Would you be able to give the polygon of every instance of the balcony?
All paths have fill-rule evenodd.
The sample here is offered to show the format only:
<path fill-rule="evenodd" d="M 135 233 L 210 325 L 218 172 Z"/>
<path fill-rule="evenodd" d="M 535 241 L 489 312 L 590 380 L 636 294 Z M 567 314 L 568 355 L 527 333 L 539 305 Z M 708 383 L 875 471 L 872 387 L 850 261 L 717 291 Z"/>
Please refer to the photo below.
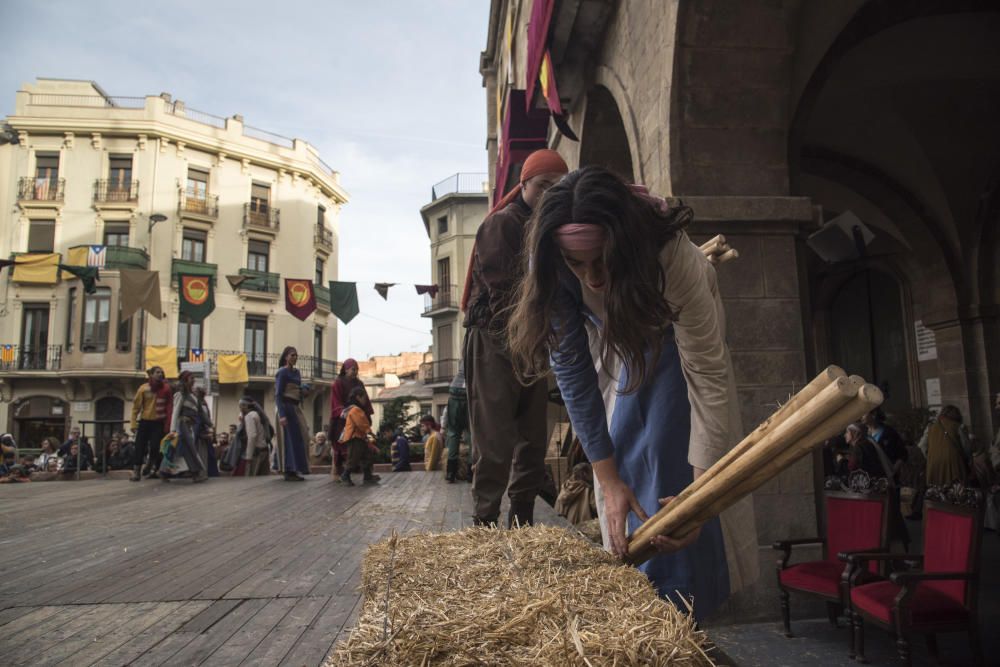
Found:
<path fill-rule="evenodd" d="M 489 197 L 489 179 L 487 173 L 457 173 L 432 186 L 432 202 L 449 194 L 477 194 Z"/>
<path fill-rule="evenodd" d="M 277 232 L 280 227 L 280 209 L 264 205 L 257 205 L 248 203 L 244 205 L 244 228 L 267 232 L 273 234 Z"/>
<path fill-rule="evenodd" d="M 178 214 L 182 217 L 186 217 L 211 223 L 218 219 L 219 208 L 219 197 L 188 189 L 179 192 Z"/>
<path fill-rule="evenodd" d="M 181 274 L 188 275 L 207 276 L 211 278 L 213 285 L 216 283 L 217 269 L 217 265 L 209 263 L 172 258 L 171 273 L 172 282 L 176 282 L 177 276 Z"/>
<path fill-rule="evenodd" d="M 33 371 L 59 371 L 61 366 L 62 347 L 58 345 L 39 346 L 13 345 L 0 345 L 0 372 Z"/>
<path fill-rule="evenodd" d="M 458 299 L 460 295 L 456 285 L 444 285 L 433 299 L 429 294 L 424 296 L 424 308 L 423 317 L 433 317 L 453 313 L 457 313 L 459 309 Z"/>
<path fill-rule="evenodd" d="M 113 180 L 96 180 L 94 187 L 94 203 L 96 207 L 127 208 L 134 208 L 138 202 L 139 181 L 124 182 Z"/>
<path fill-rule="evenodd" d="M 59 206 L 64 202 L 65 178 L 45 178 L 23 177 L 18 180 L 18 202 L 23 205 L 50 206 Z"/>
<path fill-rule="evenodd" d="M 330 292 L 328 287 L 321 286 L 317 284 L 314 284 L 314 291 L 316 296 L 317 306 L 320 309 L 330 312 Z"/>
<path fill-rule="evenodd" d="M 325 227 L 317 225 L 314 232 L 314 242 L 317 249 L 328 253 L 332 252 L 333 246 L 333 232 Z"/>
<path fill-rule="evenodd" d="M 212 361 L 213 370 L 217 372 L 217 357 L 220 355 L 247 354 L 248 374 L 251 378 L 267 378 L 270 382 L 279 369 L 280 354 L 275 353 L 255 354 L 248 352 L 232 350 L 200 349 L 196 354 L 193 350 L 178 347 L 178 367 L 182 362 L 197 361 Z M 337 361 L 310 356 L 300 356 L 296 365 L 304 379 L 318 379 L 331 380 L 335 378 L 339 369 L 339 365 Z"/>
<path fill-rule="evenodd" d="M 109 270 L 124 269 L 135 269 L 148 270 L 150 259 L 148 253 L 142 249 L 125 246 L 108 246 L 106 250 L 106 257 L 105 268 Z"/>
<path fill-rule="evenodd" d="M 273 301 L 278 299 L 280 277 L 279 273 L 265 272 L 242 268 L 238 270 L 238 274 L 247 278 L 238 287 L 238 294 L 245 297 L 262 298 Z"/>
<path fill-rule="evenodd" d="M 451 383 L 458 371 L 459 359 L 444 359 L 438 360 L 425 364 L 423 371 L 424 382 L 428 384 L 434 384 Z"/>

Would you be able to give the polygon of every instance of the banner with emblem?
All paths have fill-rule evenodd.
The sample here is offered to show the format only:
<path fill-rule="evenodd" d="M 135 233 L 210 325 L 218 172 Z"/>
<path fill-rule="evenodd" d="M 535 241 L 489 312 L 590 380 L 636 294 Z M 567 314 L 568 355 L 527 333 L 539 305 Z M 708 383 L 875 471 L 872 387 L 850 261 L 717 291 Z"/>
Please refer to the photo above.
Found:
<path fill-rule="evenodd" d="M 288 312 L 300 320 L 306 320 L 316 309 L 316 298 L 312 280 L 304 279 L 285 279 L 285 305 Z"/>
<path fill-rule="evenodd" d="M 212 280 L 211 276 L 189 275 L 180 274 L 178 278 L 180 290 L 180 305 L 179 310 L 180 314 L 189 318 L 193 322 L 200 323 L 214 310 L 215 306 Z"/>

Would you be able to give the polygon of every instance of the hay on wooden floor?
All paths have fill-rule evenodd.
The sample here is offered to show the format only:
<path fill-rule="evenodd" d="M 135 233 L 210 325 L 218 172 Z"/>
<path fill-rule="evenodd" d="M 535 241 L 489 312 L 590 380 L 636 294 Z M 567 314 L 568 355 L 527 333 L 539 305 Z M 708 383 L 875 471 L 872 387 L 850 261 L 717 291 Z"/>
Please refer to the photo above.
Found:
<path fill-rule="evenodd" d="M 641 572 L 622 564 L 594 544 L 562 528 L 539 526 L 512 530 L 473 528 L 454 533 L 393 536 L 369 547 L 362 568 L 363 607 L 358 623 L 347 639 L 335 645 L 326 665 L 707 665 L 712 664 L 705 634 L 695 629 L 692 618 L 659 597 Z"/>

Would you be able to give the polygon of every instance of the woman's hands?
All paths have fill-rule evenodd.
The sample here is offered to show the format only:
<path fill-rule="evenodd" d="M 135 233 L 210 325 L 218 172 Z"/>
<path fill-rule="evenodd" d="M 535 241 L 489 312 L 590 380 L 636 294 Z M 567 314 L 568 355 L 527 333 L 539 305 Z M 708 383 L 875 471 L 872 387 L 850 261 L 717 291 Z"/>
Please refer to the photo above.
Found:
<path fill-rule="evenodd" d="M 593 464 L 594 470 L 604 495 L 604 506 L 612 552 L 619 558 L 624 557 L 627 553 L 628 542 L 627 537 L 627 518 L 629 511 L 634 512 L 641 521 L 646 521 L 648 516 L 639 503 L 632 489 L 622 481 L 618 474 L 613 456 Z"/>
<path fill-rule="evenodd" d="M 700 535 L 701 528 L 699 525 L 697 528 L 686 535 L 676 539 L 670 536 L 658 535 L 651 538 L 650 543 L 659 553 L 672 553 L 687 547 L 696 542 Z M 676 496 L 671 496 L 658 499 L 660 505 L 666 507 Z"/>
<path fill-rule="evenodd" d="M 287 418 L 285 417 L 280 417 L 279 420 L 279 425 L 283 427 L 287 426 Z"/>

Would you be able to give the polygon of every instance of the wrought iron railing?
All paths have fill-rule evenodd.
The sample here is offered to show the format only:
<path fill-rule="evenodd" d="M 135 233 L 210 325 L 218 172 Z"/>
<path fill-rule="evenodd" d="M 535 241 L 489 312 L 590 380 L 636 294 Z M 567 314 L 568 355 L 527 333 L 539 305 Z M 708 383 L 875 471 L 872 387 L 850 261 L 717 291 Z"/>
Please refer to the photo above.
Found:
<path fill-rule="evenodd" d="M 145 97 L 82 95 L 73 95 L 42 93 L 30 93 L 29 104 L 43 106 L 60 106 L 85 107 L 142 109 L 145 105 Z"/>
<path fill-rule="evenodd" d="M 429 368 L 426 370 L 425 381 L 432 383 L 451 382 L 457 373 L 459 363 L 459 359 L 445 359 L 433 361 L 429 363 Z"/>
<path fill-rule="evenodd" d="M 205 194 L 197 192 L 191 189 L 181 190 L 179 197 L 178 213 L 186 213 L 191 213 L 215 219 L 218 217 L 219 205 L 219 197 L 216 195 Z"/>
<path fill-rule="evenodd" d="M 249 137 L 258 139 L 270 143 L 288 148 L 294 148 L 294 139 L 258 128 L 246 125 L 243 126 L 243 135 Z"/>
<path fill-rule="evenodd" d="M 484 173 L 457 173 L 432 186 L 432 200 L 436 200 L 448 194 L 488 194 L 488 175 Z"/>
<path fill-rule="evenodd" d="M 333 244 L 333 231 L 325 227 L 316 226 L 314 236 L 315 243 L 332 250 Z"/>
<path fill-rule="evenodd" d="M 221 355 L 246 354 L 247 358 L 248 375 L 252 377 L 273 377 L 279 369 L 280 353 L 256 353 L 244 351 L 178 347 L 178 362 L 201 361 L 210 361 L 217 372 L 217 358 Z M 299 356 L 297 362 L 297 366 L 303 378 L 332 379 L 337 375 L 340 366 L 338 362 L 313 356 Z"/>
<path fill-rule="evenodd" d="M 172 115 L 215 127 L 221 129 L 225 129 L 226 125 L 226 118 L 213 114 L 197 110 L 186 106 L 183 102 L 175 101 L 166 105 L 166 111 Z"/>
<path fill-rule="evenodd" d="M 105 267 L 108 269 L 148 269 L 150 259 L 148 253 L 143 249 L 124 246 L 107 246 L 106 253 Z"/>
<path fill-rule="evenodd" d="M 249 203 L 244 205 L 244 227 L 254 227 L 271 230 L 278 230 L 280 227 L 280 209 L 268 206 L 264 207 L 259 207 Z"/>
<path fill-rule="evenodd" d="M 94 201 L 98 203 L 111 202 L 137 202 L 138 198 L 139 181 L 124 182 L 113 180 L 96 180 L 94 188 Z"/>
<path fill-rule="evenodd" d="M 239 289 L 244 290 L 250 290 L 277 294 L 279 290 L 280 274 L 271 272 L 265 272 L 243 268 L 238 270 L 238 274 L 247 278 L 239 284 Z"/>
<path fill-rule="evenodd" d="M 18 199 L 22 201 L 64 201 L 65 179 L 59 178 L 21 177 L 18 183 Z"/>
<path fill-rule="evenodd" d="M 457 310 L 459 306 L 458 299 L 460 295 L 456 285 L 441 285 L 436 295 L 432 297 L 429 293 L 424 295 L 424 315 L 434 312 L 450 310 Z"/>
<path fill-rule="evenodd" d="M 61 359 L 62 347 L 59 345 L 35 346 L 5 344 L 0 346 L 0 371 L 33 370 L 55 371 L 61 369 Z"/>

